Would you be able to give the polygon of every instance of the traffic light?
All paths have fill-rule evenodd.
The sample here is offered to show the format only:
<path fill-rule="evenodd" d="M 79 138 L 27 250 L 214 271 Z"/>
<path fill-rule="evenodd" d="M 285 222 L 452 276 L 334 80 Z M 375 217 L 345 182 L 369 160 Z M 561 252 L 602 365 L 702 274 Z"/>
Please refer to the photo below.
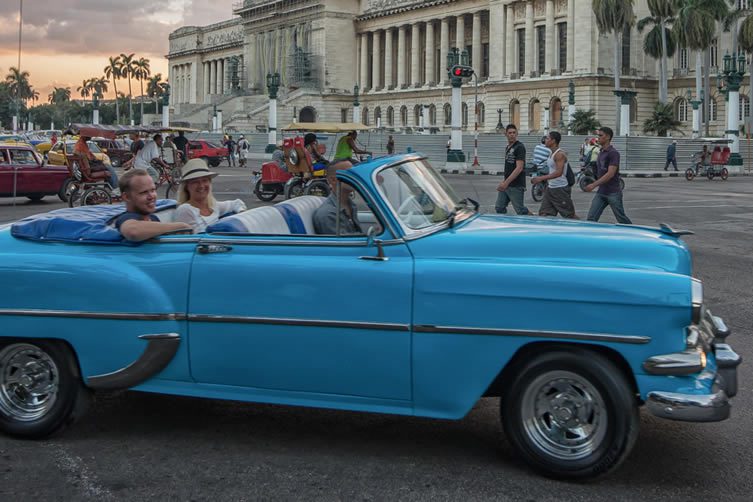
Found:
<path fill-rule="evenodd" d="M 464 78 L 469 78 L 473 76 L 474 72 L 473 68 L 469 66 L 465 65 L 456 65 L 451 68 L 451 74 L 453 77 Z"/>

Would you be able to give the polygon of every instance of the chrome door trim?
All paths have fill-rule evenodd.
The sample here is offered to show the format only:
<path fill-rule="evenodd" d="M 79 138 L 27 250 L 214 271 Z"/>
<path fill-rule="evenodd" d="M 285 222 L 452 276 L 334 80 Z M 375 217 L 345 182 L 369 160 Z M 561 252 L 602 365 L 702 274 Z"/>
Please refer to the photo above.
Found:
<path fill-rule="evenodd" d="M 215 315 L 201 314 L 190 314 L 187 320 L 195 322 L 226 323 L 253 324 L 289 326 L 325 327 L 338 328 L 364 329 L 388 331 L 410 331 L 410 326 L 406 324 L 351 321 L 327 320 L 304 319 L 288 318 L 275 318 L 240 316 Z"/>
<path fill-rule="evenodd" d="M 181 321 L 186 319 L 186 315 L 178 313 L 135 313 L 113 312 L 99 312 L 36 309 L 0 309 L 0 316 L 16 316 L 39 317 L 73 318 L 96 319 L 123 320 L 171 321 Z"/>
<path fill-rule="evenodd" d="M 414 325 L 413 331 L 417 333 L 480 335 L 515 337 L 542 338 L 556 338 L 560 339 L 605 342 L 632 344 L 646 344 L 651 341 L 651 337 L 644 336 L 621 335 L 598 333 L 572 332 L 566 332 L 531 330 L 519 330 L 470 327 L 448 326 L 424 325 Z"/>
<path fill-rule="evenodd" d="M 300 239 L 256 239 L 253 234 L 234 235 L 220 234 L 210 234 L 220 236 L 220 239 L 216 239 L 207 237 L 203 238 L 198 242 L 202 244 L 237 245 L 282 246 L 318 246 L 341 247 L 368 247 L 367 239 L 359 240 L 342 241 L 340 238 L 334 236 L 330 239 L 319 239 L 313 238 L 309 240 L 305 236 Z M 390 239 L 382 242 L 383 246 L 405 244 L 402 239 Z"/>

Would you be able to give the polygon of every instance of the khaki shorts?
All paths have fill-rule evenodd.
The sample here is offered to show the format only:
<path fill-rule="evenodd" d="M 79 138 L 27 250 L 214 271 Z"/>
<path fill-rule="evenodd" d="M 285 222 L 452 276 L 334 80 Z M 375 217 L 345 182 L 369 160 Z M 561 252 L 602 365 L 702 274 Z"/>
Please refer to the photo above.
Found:
<path fill-rule="evenodd" d="M 540 206 L 539 215 L 544 216 L 556 216 L 559 214 L 566 218 L 576 218 L 574 206 L 571 196 L 571 187 L 567 186 L 558 188 L 546 188 Z"/>

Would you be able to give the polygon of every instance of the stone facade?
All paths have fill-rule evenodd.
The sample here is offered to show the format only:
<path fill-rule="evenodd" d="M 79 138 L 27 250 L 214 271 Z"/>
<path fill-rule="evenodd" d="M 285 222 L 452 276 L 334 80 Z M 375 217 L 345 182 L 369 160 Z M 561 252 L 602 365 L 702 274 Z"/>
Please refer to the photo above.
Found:
<path fill-rule="evenodd" d="M 279 125 L 290 120 L 344 121 L 352 119 L 353 86 L 359 84 L 363 123 L 399 130 L 421 128 L 450 131 L 450 89 L 446 68 L 447 54 L 453 46 L 466 50 L 479 79 L 463 86 L 463 127 L 473 130 L 475 102 L 479 103 L 479 131 L 493 131 L 500 122 L 515 122 L 523 132 L 543 132 L 544 128 L 563 129 L 567 119 L 567 85 L 574 81 L 577 109 L 595 109 L 602 124 L 614 126 L 616 119 L 613 68 L 615 46 L 613 36 L 600 36 L 593 18 L 590 0 L 246 0 L 233 6 L 233 20 L 204 27 L 183 27 L 170 35 L 169 70 L 175 119 L 205 125 L 209 106 L 222 106 L 226 111 L 224 124 L 247 129 L 266 125 L 266 73 L 280 72 L 282 84 L 278 106 Z M 634 28 L 623 37 L 621 87 L 638 91 L 629 111 L 632 133 L 638 133 L 658 99 L 658 62 L 643 52 L 643 35 Z M 686 92 L 694 88 L 695 54 L 681 49 L 669 62 L 669 97 L 688 135 L 693 115 Z M 721 134 L 725 128 L 725 99 L 717 92 L 714 81 L 709 100 L 712 134 Z M 723 54 L 731 44 L 731 34 L 721 32 L 711 53 L 712 65 L 720 66 Z M 646 0 L 635 1 L 637 19 L 649 16 Z M 741 89 L 742 111 L 749 111 L 747 85 Z"/>

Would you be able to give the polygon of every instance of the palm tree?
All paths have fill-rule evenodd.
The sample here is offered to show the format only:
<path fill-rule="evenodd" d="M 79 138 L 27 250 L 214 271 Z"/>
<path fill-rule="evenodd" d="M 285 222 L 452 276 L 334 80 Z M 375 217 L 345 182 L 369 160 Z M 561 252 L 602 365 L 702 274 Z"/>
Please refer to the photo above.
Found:
<path fill-rule="evenodd" d="M 652 25 L 651 29 L 644 39 L 644 51 L 653 58 L 659 60 L 660 65 L 659 88 L 659 103 L 668 103 L 668 90 L 667 59 L 675 54 L 677 45 L 671 31 L 668 27 L 674 21 L 674 4 L 665 0 L 648 0 L 648 6 L 651 15 L 640 20 L 637 24 L 638 31 L 642 33 L 647 26 Z"/>
<path fill-rule="evenodd" d="M 108 65 L 103 70 L 106 78 L 111 79 L 116 97 L 118 96 L 117 85 L 117 80 L 122 77 L 122 64 L 120 56 L 111 56 L 108 61 Z M 115 102 L 116 112 L 116 123 L 120 123 L 119 102 L 116 98 Z"/>
<path fill-rule="evenodd" d="M 68 87 L 62 88 L 58 87 L 54 87 L 53 92 L 47 96 L 50 104 L 60 104 L 69 101 L 71 96 L 71 89 Z"/>
<path fill-rule="evenodd" d="M 749 53 L 753 52 L 753 14 L 749 10 L 747 16 L 740 25 L 739 33 L 737 37 L 737 40 L 741 49 Z M 750 80 L 750 88 L 753 89 L 753 72 L 749 68 Z M 752 129 L 748 125 L 745 130 L 749 131 Z"/>
<path fill-rule="evenodd" d="M 165 88 L 165 84 L 162 80 L 162 76 L 161 73 L 151 76 L 148 81 L 147 88 L 147 96 L 155 101 L 155 113 L 159 113 L 159 100 L 164 94 Z"/>
<path fill-rule="evenodd" d="M 103 77 L 99 77 L 97 78 L 92 78 L 92 88 L 94 92 L 93 94 L 94 98 L 99 99 L 103 99 L 104 93 L 108 91 L 109 80 Z"/>
<path fill-rule="evenodd" d="M 586 110 L 578 109 L 573 115 L 573 119 L 570 123 L 569 127 L 573 132 L 573 134 L 580 135 L 588 134 L 602 126 L 596 117 L 596 113 L 593 109 Z"/>
<path fill-rule="evenodd" d="M 144 80 L 148 79 L 151 74 L 150 65 L 150 60 L 143 57 L 134 62 L 135 67 L 134 76 L 139 80 L 141 89 L 140 104 L 141 120 L 143 126 L 143 116 L 144 112 L 143 108 L 144 104 L 143 102 L 144 94 Z"/>
<path fill-rule="evenodd" d="M 128 97 L 129 117 L 129 121 L 133 122 L 132 95 L 131 79 L 134 75 L 136 68 L 136 62 L 134 59 L 135 54 L 133 53 L 127 55 L 123 53 L 120 56 L 122 67 L 122 76 L 127 79 L 129 90 Z"/>
<path fill-rule="evenodd" d="M 613 34 L 614 38 L 614 54 L 615 54 L 613 66 L 615 86 L 615 90 L 620 90 L 620 76 L 622 68 L 622 35 L 626 28 L 631 27 L 635 21 L 635 17 L 633 9 L 634 0 L 593 0 L 592 7 L 599 33 L 603 35 Z M 620 99 L 616 98 L 616 115 L 617 119 L 616 123 L 620 124 Z"/>
<path fill-rule="evenodd" d="M 654 133 L 658 136 L 662 137 L 666 137 L 668 132 L 682 132 L 680 128 L 681 124 L 680 121 L 676 120 L 672 104 L 660 102 L 656 104 L 651 116 L 644 122 L 643 129 L 643 133 Z"/>
<path fill-rule="evenodd" d="M 92 85 L 92 79 L 84 79 L 81 86 L 78 87 L 77 90 L 84 99 L 88 98 L 93 90 Z"/>

